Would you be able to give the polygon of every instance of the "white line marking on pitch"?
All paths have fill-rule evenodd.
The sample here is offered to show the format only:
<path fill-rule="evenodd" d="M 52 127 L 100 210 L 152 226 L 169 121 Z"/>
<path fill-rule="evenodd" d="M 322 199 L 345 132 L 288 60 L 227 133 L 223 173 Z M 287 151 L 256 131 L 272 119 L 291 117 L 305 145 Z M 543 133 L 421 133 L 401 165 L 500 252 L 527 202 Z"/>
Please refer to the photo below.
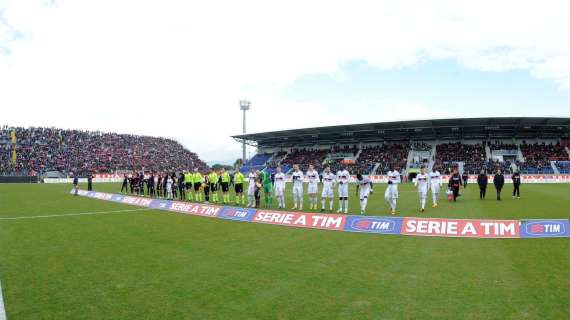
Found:
<path fill-rule="evenodd" d="M 3 297 L 2 290 L 1 281 L 0 283 L 0 320 L 7 320 L 7 318 L 5 310 Z"/>
<path fill-rule="evenodd" d="M 151 208 L 142 208 L 138 209 L 131 209 L 119 210 L 109 211 L 87 212 L 80 213 L 58 214 L 42 215 L 34 216 L 30 216 L 8 217 L 0 217 L 0 220 L 17 220 L 30 219 L 53 218 L 58 217 L 77 216 L 86 215 L 105 214 L 116 213 L 141 211 L 152 210 Z M 0 320 L 4 320 L 1 317 Z"/>

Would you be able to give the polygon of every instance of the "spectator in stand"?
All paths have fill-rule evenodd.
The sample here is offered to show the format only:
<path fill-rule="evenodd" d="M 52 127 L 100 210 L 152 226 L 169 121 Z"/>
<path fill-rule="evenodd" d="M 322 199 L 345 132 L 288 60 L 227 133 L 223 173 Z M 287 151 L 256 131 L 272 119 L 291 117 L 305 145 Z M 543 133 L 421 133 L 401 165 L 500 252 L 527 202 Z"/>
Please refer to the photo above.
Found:
<path fill-rule="evenodd" d="M 26 175 L 36 172 L 41 174 L 47 171 L 59 171 L 65 173 L 73 172 L 78 176 L 90 173 L 112 173 L 120 170 L 149 171 L 156 171 L 170 169 L 177 171 L 196 168 L 203 169 L 208 167 L 197 155 L 187 150 L 179 143 L 170 139 L 134 135 L 48 128 L 37 128 L 5 127 L 0 130 L 0 137 L 9 136 L 12 131 L 16 131 L 16 150 L 17 160 L 15 166 L 10 163 L 10 149 L 0 146 L 0 174 L 7 174 Z"/>

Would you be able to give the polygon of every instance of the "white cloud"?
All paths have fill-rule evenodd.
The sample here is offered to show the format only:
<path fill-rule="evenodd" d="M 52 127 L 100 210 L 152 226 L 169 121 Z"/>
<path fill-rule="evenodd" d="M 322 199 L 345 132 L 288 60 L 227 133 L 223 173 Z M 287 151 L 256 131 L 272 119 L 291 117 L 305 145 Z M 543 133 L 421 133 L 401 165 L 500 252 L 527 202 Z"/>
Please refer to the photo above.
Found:
<path fill-rule="evenodd" d="M 239 146 L 227 136 L 241 132 L 241 117 L 237 100 L 245 96 L 253 101 L 249 128 L 253 131 L 386 119 L 390 106 L 405 106 L 413 111 L 408 114 L 449 114 L 434 107 L 420 106 L 404 101 L 377 102 L 372 108 L 365 98 L 352 107 L 360 112 L 331 113 L 326 106 L 287 102 L 278 91 L 303 75 L 324 73 L 344 77 L 338 73 L 340 64 L 354 60 L 364 60 L 371 66 L 381 68 L 405 67 L 427 60 L 452 59 L 469 68 L 488 71 L 527 70 L 535 77 L 555 82 L 562 88 L 570 88 L 570 42 L 566 40 L 570 31 L 570 8 L 567 1 L 309 1 L 272 2 L 268 1 L 106 0 L 58 0 L 55 5 L 43 0 L 0 1 L 0 47 L 9 47 L 9 54 L 0 55 L 0 79 L 2 120 L 10 124 L 63 126 L 175 136 L 206 159 L 227 159 L 239 156 Z M 24 40 L 13 39 L 16 34 L 24 34 Z"/>

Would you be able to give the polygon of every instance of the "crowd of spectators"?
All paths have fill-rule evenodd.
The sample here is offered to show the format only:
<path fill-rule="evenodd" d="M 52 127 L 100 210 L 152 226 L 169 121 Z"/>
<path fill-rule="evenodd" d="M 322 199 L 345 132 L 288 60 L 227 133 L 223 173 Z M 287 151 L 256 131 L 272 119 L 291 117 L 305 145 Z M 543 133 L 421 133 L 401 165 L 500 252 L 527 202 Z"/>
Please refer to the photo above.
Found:
<path fill-rule="evenodd" d="M 570 172 L 570 161 L 558 161 L 557 160 L 556 165 L 560 173 L 565 174 L 569 174 Z"/>
<path fill-rule="evenodd" d="M 509 144 L 503 143 L 499 141 L 494 141 L 496 142 L 488 142 L 487 144 L 490 148 L 492 150 L 499 150 L 514 151 L 518 149 L 518 146 L 515 144 Z"/>
<path fill-rule="evenodd" d="M 389 171 L 393 169 L 397 166 L 400 171 L 404 170 L 406 167 L 408 155 L 410 147 L 409 143 L 401 143 L 397 144 L 385 144 L 381 146 L 374 147 L 370 147 L 368 151 L 368 158 L 370 162 L 374 163 L 380 163 L 376 170 L 375 174 L 385 174 Z"/>
<path fill-rule="evenodd" d="M 447 174 L 451 172 L 454 165 L 460 162 L 464 162 L 464 171 L 473 174 L 478 173 L 481 169 L 485 168 L 486 162 L 486 153 L 482 144 L 463 144 L 459 142 L 454 143 L 447 143 L 436 145 L 436 152 L 435 167 Z"/>
<path fill-rule="evenodd" d="M 134 135 L 76 130 L 65 130 L 53 128 L 19 128 L 3 127 L 0 131 L 0 173 L 5 174 L 27 175 L 49 171 L 57 171 L 82 175 L 89 173 L 111 173 L 119 171 L 179 171 L 196 168 L 200 170 L 206 170 L 207 166 L 196 154 L 186 149 L 179 143 L 171 139 Z M 13 147 L 10 137 L 14 130 L 16 134 L 16 164 L 12 165 L 10 153 Z"/>
<path fill-rule="evenodd" d="M 554 173 L 551 165 L 551 161 L 565 161 L 570 160 L 569 156 L 564 147 L 559 144 L 547 143 L 540 143 L 528 144 L 524 143 L 520 145 L 521 150 L 525 159 L 525 162 L 518 162 L 517 165 L 522 173 Z"/>
<path fill-rule="evenodd" d="M 432 146 L 433 145 L 422 142 L 415 142 L 410 145 L 411 149 L 415 151 L 430 151 L 432 150 Z"/>
<path fill-rule="evenodd" d="M 330 150 L 331 149 L 316 149 L 304 148 L 302 149 L 294 149 L 281 161 L 281 165 L 289 166 L 289 167 L 295 164 L 299 164 L 302 171 L 307 172 L 309 165 L 313 165 L 318 171 L 322 170 L 322 164 Z"/>

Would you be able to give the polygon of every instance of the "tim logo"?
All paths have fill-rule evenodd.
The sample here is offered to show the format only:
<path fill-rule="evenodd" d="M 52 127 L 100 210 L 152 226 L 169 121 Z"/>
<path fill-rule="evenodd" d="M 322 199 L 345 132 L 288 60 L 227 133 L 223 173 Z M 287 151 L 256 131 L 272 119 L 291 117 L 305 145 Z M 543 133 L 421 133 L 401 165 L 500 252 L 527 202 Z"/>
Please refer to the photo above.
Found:
<path fill-rule="evenodd" d="M 243 210 L 232 208 L 227 208 L 221 213 L 221 217 L 226 219 L 237 220 L 241 220 L 245 221 L 246 220 L 250 220 L 251 216 L 252 216 L 252 212 L 247 210 Z"/>
<path fill-rule="evenodd" d="M 527 223 L 526 228 L 526 232 L 530 235 L 560 235 L 565 233 L 565 226 L 562 222 L 552 221 L 541 221 L 539 222 L 533 222 Z"/>
<path fill-rule="evenodd" d="M 385 232 L 393 232 L 395 225 L 394 221 L 378 218 L 357 218 L 352 221 L 351 226 L 352 229 L 360 231 Z"/>

